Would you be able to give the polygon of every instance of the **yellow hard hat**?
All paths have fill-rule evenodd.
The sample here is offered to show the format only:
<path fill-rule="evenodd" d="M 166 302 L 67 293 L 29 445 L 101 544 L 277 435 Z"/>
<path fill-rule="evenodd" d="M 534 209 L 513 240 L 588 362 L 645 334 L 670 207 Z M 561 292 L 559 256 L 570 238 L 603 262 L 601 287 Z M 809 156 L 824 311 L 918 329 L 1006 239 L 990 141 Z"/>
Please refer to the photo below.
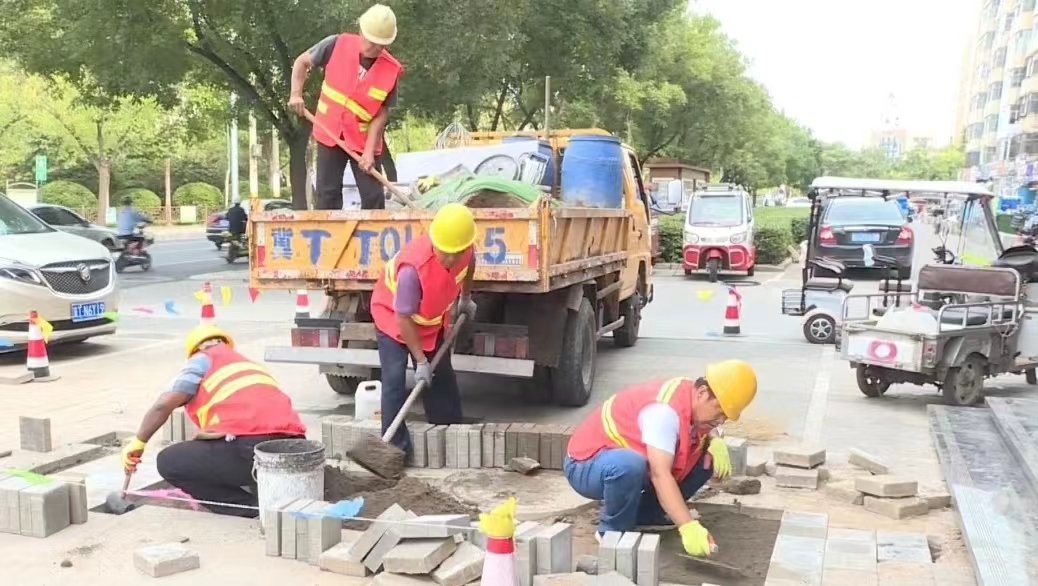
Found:
<path fill-rule="evenodd" d="M 391 45 L 397 35 L 396 15 L 391 8 L 383 4 L 375 4 L 364 13 L 358 20 L 360 31 L 363 37 L 372 43 L 385 46 Z"/>
<path fill-rule="evenodd" d="M 229 346 L 233 347 L 233 340 L 228 334 L 218 327 L 210 325 L 202 325 L 197 327 L 188 334 L 185 343 L 185 348 L 187 357 L 191 357 L 197 350 L 200 345 L 206 341 L 216 338 L 223 339 Z"/>
<path fill-rule="evenodd" d="M 433 245 L 436 249 L 446 253 L 454 253 L 462 251 L 472 245 L 476 238 L 476 226 L 472 212 L 464 205 L 457 203 L 449 203 L 438 210 L 430 226 L 429 235 Z"/>
<path fill-rule="evenodd" d="M 722 409 L 728 419 L 734 421 L 738 420 L 742 412 L 753 400 L 757 391 L 757 380 L 753 368 L 745 361 L 732 359 L 711 364 L 706 367 L 705 376 L 707 383 L 717 398 Z"/>

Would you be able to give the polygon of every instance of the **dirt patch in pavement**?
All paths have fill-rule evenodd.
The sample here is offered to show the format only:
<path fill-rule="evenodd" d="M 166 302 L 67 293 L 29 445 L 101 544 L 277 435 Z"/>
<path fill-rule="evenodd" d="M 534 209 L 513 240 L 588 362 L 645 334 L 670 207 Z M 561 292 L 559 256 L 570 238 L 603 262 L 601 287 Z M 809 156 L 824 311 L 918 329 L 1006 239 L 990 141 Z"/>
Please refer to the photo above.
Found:
<path fill-rule="evenodd" d="M 724 427 L 725 435 L 746 439 L 753 442 L 768 442 L 783 438 L 788 435 L 781 426 L 767 419 L 761 418 L 755 418 L 751 416 L 743 416 L 739 421 L 725 422 Z"/>
<path fill-rule="evenodd" d="M 701 515 L 700 521 L 710 532 L 718 546 L 718 552 L 709 558 L 736 568 L 743 574 L 741 578 L 719 573 L 713 569 L 701 567 L 679 556 L 683 551 L 679 534 L 676 529 L 661 532 L 661 581 L 679 584 L 723 584 L 727 586 L 762 586 L 765 581 L 779 527 L 779 521 L 766 520 L 727 511 L 710 511 Z M 597 555 L 597 543 L 594 537 L 599 518 L 599 508 L 595 507 L 563 521 L 574 524 L 574 555 Z"/>
<path fill-rule="evenodd" d="M 349 473 L 332 466 L 325 466 L 325 500 L 332 502 L 359 496 L 364 498 L 364 505 L 360 515 L 366 518 L 375 518 L 395 503 L 406 509 L 418 515 L 447 514 L 461 514 L 476 515 L 478 510 L 461 502 L 421 480 L 406 476 L 398 481 L 382 479 L 368 474 L 359 474 Z M 368 522 L 345 522 L 344 527 L 348 529 L 365 529 Z"/>

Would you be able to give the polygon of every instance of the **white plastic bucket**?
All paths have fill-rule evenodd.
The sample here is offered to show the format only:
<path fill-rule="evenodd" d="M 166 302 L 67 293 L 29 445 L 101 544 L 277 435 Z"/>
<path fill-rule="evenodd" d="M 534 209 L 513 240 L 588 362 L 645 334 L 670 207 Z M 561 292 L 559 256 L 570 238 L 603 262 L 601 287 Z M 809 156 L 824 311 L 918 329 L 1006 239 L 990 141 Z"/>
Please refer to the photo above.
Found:
<path fill-rule="evenodd" d="M 370 420 L 381 423 L 381 385 L 380 381 L 365 381 L 359 384 L 358 389 L 355 395 L 355 420 L 359 422 Z"/>
<path fill-rule="evenodd" d="M 271 508 L 286 499 L 305 499 L 324 500 L 324 474 L 325 448 L 322 443 L 304 439 L 279 439 L 262 442 L 254 447 L 254 475 L 257 482 L 259 507 L 261 512 Z"/>

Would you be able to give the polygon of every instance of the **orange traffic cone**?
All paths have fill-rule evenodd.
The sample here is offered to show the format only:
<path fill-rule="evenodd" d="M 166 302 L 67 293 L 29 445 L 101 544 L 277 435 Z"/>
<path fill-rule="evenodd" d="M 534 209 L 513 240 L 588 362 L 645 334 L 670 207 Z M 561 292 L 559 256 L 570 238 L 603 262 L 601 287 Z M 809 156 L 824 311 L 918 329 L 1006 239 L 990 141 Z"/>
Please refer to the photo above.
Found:
<path fill-rule="evenodd" d="M 33 374 L 34 380 L 53 380 L 49 368 L 49 359 L 47 354 L 46 345 L 40 324 L 38 320 L 38 315 L 36 311 L 31 311 L 29 321 L 26 369 Z"/>
<path fill-rule="evenodd" d="M 205 293 L 201 308 L 200 319 L 200 325 L 212 325 L 215 320 L 215 310 L 211 294 Z"/>
<path fill-rule="evenodd" d="M 482 574 L 481 585 L 488 586 L 519 586 L 518 568 L 514 541 L 515 523 L 514 518 L 516 502 L 514 498 L 510 498 L 507 502 L 494 509 L 491 513 L 480 515 L 480 530 L 486 537 L 486 551 Z"/>
<path fill-rule="evenodd" d="M 740 322 L 740 315 L 742 303 L 742 297 L 735 287 L 728 287 L 728 300 L 725 315 L 723 329 L 723 334 L 728 335 L 738 335 L 741 333 Z"/>
<path fill-rule="evenodd" d="M 303 318 L 310 318 L 309 296 L 307 290 L 298 290 L 297 293 L 295 315 L 296 319 Z"/>

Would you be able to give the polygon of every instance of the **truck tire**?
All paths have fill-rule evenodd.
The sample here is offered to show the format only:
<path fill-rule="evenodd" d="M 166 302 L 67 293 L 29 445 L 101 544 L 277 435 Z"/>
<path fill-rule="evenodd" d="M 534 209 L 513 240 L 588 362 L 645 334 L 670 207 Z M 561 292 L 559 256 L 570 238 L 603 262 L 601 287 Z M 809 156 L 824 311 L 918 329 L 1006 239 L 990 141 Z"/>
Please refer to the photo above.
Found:
<path fill-rule="evenodd" d="M 352 376 L 343 376 L 329 373 L 324 376 L 332 390 L 341 395 L 351 396 L 355 394 L 359 385 L 364 380 L 360 377 Z"/>
<path fill-rule="evenodd" d="M 595 313 L 588 298 L 583 298 L 577 311 L 570 312 L 567 320 L 558 365 L 551 374 L 551 381 L 554 396 L 562 406 L 579 407 L 586 405 L 590 398 L 594 381 L 596 348 L 597 344 L 596 336 Z"/>
<path fill-rule="evenodd" d="M 620 314 L 625 320 L 624 325 L 613 332 L 614 343 L 619 347 L 625 348 L 634 346 L 637 342 L 639 333 L 640 321 L 640 315 L 642 307 L 642 295 L 636 290 L 634 294 L 629 298 L 620 302 Z"/>

